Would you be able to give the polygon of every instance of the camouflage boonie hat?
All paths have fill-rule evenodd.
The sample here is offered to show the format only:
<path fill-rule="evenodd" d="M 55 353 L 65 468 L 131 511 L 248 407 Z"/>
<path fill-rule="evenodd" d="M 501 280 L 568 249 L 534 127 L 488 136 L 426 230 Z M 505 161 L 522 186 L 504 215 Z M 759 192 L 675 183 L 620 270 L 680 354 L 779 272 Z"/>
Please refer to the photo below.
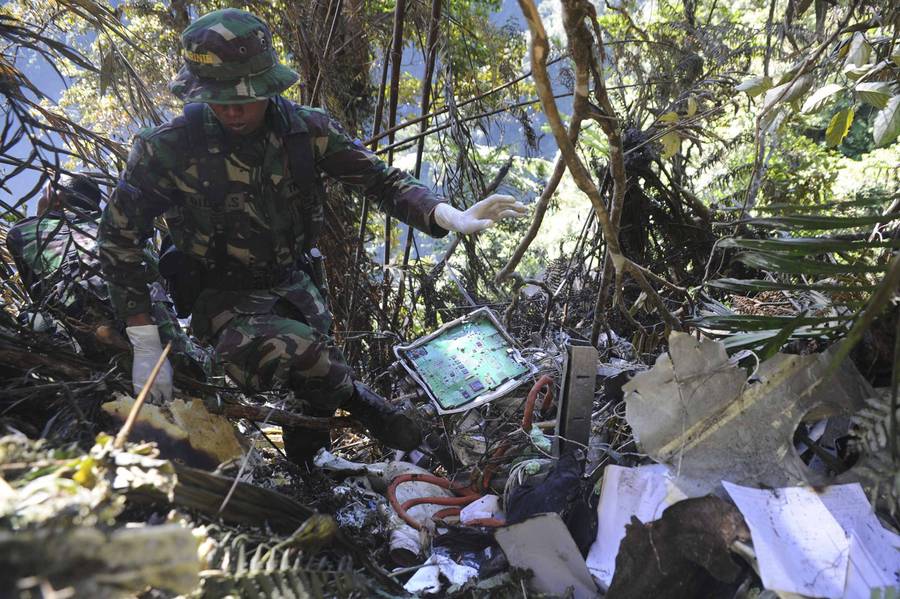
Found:
<path fill-rule="evenodd" d="M 170 86 L 170 90 L 184 102 L 208 102 L 226 104 L 248 103 L 278 95 L 299 80 L 299 75 L 287 66 L 280 64 L 272 44 L 271 32 L 265 22 L 253 14 L 237 9 L 223 9 L 206 14 L 189 25 L 182 34 L 184 64 Z"/>

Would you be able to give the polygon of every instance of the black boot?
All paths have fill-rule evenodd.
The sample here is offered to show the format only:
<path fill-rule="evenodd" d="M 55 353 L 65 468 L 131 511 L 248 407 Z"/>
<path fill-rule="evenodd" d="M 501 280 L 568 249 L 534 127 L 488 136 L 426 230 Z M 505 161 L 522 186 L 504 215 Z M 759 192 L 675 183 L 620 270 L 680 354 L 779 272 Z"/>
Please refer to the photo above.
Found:
<path fill-rule="evenodd" d="M 312 467 L 314 458 L 320 448 L 331 451 L 331 439 L 330 430 L 319 430 L 300 427 L 283 426 L 282 435 L 285 453 L 290 461 L 301 466 Z M 333 416 L 334 411 L 328 412 L 321 411 L 305 411 L 306 415 L 318 417 L 328 417 Z"/>
<path fill-rule="evenodd" d="M 342 407 L 348 411 L 368 429 L 372 437 L 390 447 L 406 451 L 411 451 L 419 446 L 422 440 L 420 427 L 415 421 L 398 408 L 360 382 L 354 380 L 354 393 Z"/>

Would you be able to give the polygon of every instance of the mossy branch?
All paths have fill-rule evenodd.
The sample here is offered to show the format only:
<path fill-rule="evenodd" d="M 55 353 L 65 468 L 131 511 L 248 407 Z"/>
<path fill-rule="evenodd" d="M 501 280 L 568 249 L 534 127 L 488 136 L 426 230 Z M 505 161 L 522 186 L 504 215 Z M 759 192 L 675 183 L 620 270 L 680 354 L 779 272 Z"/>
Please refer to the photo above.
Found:
<path fill-rule="evenodd" d="M 588 196 L 598 219 L 606 244 L 607 251 L 615 269 L 615 303 L 623 312 L 627 312 L 622 296 L 623 275 L 627 272 L 647 294 L 649 300 L 657 309 L 668 326 L 681 331 L 680 323 L 665 306 L 662 300 L 644 276 L 639 267 L 623 255 L 618 238 L 618 222 L 627 184 L 619 123 L 609 100 L 599 68 L 595 68 L 595 98 L 602 112 L 597 119 L 610 143 L 610 169 L 613 179 L 612 217 L 607 209 L 600 191 L 576 151 L 577 139 L 571 140 L 562 121 L 555 99 L 546 66 L 550 51 L 548 38 L 541 19 L 533 0 L 518 0 L 531 34 L 530 51 L 534 81 L 543 110 L 566 165 L 579 189 Z M 592 11 L 584 0 L 563 0 L 563 16 L 569 44 L 569 52 L 575 64 L 575 105 L 587 104 L 594 39 L 584 22 Z M 602 38 L 595 41 L 602 49 Z"/>

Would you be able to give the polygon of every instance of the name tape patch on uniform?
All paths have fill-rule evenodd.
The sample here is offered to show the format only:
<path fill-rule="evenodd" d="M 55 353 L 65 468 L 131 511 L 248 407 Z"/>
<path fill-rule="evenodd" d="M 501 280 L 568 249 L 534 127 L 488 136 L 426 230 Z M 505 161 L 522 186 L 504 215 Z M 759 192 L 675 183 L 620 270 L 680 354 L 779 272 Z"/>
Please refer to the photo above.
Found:
<path fill-rule="evenodd" d="M 184 50 L 184 57 L 194 62 L 205 64 L 215 64 L 219 62 L 218 57 L 211 53 L 197 53 L 186 50 Z"/>

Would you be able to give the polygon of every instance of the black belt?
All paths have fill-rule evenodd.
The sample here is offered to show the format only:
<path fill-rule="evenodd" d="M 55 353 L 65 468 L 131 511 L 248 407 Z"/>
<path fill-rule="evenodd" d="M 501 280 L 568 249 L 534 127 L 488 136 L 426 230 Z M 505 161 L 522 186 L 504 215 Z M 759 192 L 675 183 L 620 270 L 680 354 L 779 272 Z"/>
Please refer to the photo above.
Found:
<path fill-rule="evenodd" d="M 261 268 L 254 268 L 247 267 L 243 268 L 220 270 L 210 270 L 205 273 L 203 288 L 226 291 L 240 291 L 271 288 L 276 287 L 288 281 L 295 270 L 293 267 Z"/>

